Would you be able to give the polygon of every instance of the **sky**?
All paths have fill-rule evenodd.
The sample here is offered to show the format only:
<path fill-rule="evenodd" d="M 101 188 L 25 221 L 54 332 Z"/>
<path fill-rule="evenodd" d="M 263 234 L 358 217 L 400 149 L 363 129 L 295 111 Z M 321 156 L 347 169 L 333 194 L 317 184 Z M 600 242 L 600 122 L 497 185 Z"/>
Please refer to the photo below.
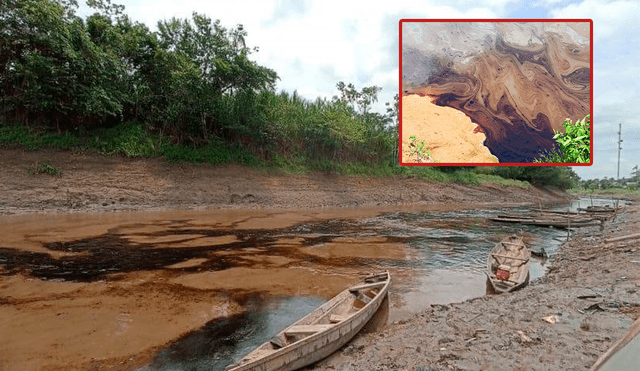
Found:
<path fill-rule="evenodd" d="M 373 85 L 383 87 L 374 110 L 385 113 L 385 102 L 392 102 L 399 89 L 399 19 L 592 19 L 594 24 L 594 62 L 594 110 L 592 117 L 594 140 L 593 166 L 572 167 L 582 179 L 617 178 L 619 124 L 622 124 L 620 164 L 619 177 L 628 177 L 635 165 L 640 165 L 640 47 L 640 0 L 491 0 L 407 1 L 261 0 L 209 1 L 187 0 L 112 0 L 125 6 L 125 12 L 134 20 L 145 24 L 155 32 L 159 19 L 190 18 L 193 11 L 204 14 L 230 29 L 241 23 L 247 32 L 246 42 L 249 47 L 258 46 L 260 51 L 251 56 L 261 65 L 274 69 L 280 76 L 276 90 L 295 91 L 306 99 L 330 98 L 338 94 L 336 84 L 340 81 L 354 84 L 358 90 Z M 77 14 L 84 16 L 91 14 L 84 5 Z"/>

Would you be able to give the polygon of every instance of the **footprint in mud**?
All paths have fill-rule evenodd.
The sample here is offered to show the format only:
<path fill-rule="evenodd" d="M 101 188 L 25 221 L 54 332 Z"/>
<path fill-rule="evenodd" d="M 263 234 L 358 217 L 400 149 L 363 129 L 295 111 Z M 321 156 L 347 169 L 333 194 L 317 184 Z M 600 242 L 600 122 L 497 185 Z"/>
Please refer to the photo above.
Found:
<path fill-rule="evenodd" d="M 116 328 L 115 335 L 117 336 L 122 335 L 129 331 L 132 320 L 130 314 L 125 312 L 120 312 L 122 313 L 119 313 L 116 319 Z"/>

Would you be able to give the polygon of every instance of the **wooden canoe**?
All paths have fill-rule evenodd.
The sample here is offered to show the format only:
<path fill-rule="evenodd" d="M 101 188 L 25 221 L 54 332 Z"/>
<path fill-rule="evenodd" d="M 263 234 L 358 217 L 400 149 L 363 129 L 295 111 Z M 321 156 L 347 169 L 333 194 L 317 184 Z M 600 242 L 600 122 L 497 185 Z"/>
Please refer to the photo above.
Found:
<path fill-rule="evenodd" d="M 571 227 L 574 228 L 598 225 L 600 225 L 602 222 L 593 218 L 556 218 L 542 217 L 520 216 L 499 215 L 498 217 L 489 218 L 490 220 L 499 222 L 516 223 L 529 225 L 546 226 L 551 226 L 559 228 L 567 228 Z"/>
<path fill-rule="evenodd" d="M 640 318 L 634 322 L 626 335 L 614 343 L 609 350 L 602 355 L 588 371 L 615 371 L 638 370 L 638 354 L 640 351 Z"/>
<path fill-rule="evenodd" d="M 605 212 L 605 213 L 612 212 L 616 212 L 618 208 L 609 206 L 610 205 L 599 206 L 601 205 L 597 205 L 595 206 L 588 206 L 585 208 L 578 208 L 578 211 L 582 211 L 594 213 L 598 213 Z"/>
<path fill-rule="evenodd" d="M 486 273 L 489 281 L 493 289 L 496 293 L 500 293 L 513 291 L 525 286 L 528 282 L 530 277 L 529 272 L 531 253 L 529 249 L 523 241 L 522 237 L 517 235 L 512 235 L 505 238 L 494 246 L 490 252 L 487 259 L 487 269 Z M 499 278 L 498 269 L 508 272 L 508 277 Z"/>
<path fill-rule="evenodd" d="M 289 371 L 298 369 L 316 362 L 328 356 L 340 348 L 355 336 L 366 324 L 377 311 L 387 294 L 390 281 L 389 271 L 365 277 L 363 281 L 345 290 L 292 325 L 282 331 L 269 341 L 264 343 L 235 363 L 226 367 L 224 371 L 243 371 L 247 370 L 258 371 Z"/>

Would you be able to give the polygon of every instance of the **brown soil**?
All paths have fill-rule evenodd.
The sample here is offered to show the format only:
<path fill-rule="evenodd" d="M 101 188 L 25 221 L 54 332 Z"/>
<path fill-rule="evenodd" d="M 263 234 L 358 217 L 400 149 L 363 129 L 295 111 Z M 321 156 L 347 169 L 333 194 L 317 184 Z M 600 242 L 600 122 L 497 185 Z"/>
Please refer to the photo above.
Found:
<path fill-rule="evenodd" d="M 158 159 L 132 159 L 54 151 L 29 152 L 17 149 L 0 149 L 0 226 L 0 248 L 23 253 L 41 253 L 58 260 L 70 256 L 82 257 L 85 252 L 46 249 L 47 244 L 92 237 L 115 238 L 130 244 L 132 250 L 149 244 L 161 248 L 226 244 L 237 240 L 234 234 L 214 236 L 199 234 L 197 225 L 262 230 L 290 226 L 309 220 L 361 217 L 399 208 L 466 209 L 541 204 L 556 201 L 564 194 L 543 189 L 432 183 L 416 179 L 386 179 L 351 177 L 322 173 L 303 176 L 268 174 L 239 166 L 169 165 Z M 241 251 L 212 249 L 210 254 L 161 267 L 113 274 L 90 282 L 42 280 L 23 273 L 9 273 L 0 264 L 0 370 L 128 370 L 149 362 L 158 349 L 213 319 L 236 312 L 237 301 L 229 301 L 230 289 L 242 292 L 263 291 L 284 295 L 299 294 L 330 297 L 347 285 L 365 268 L 348 266 L 325 272 L 298 258 L 265 254 L 261 249 Z M 638 224 L 637 205 L 628 219 L 608 225 L 603 235 L 576 237 L 560 253 L 548 278 L 517 293 L 485 298 L 447 306 L 437 306 L 415 318 L 388 325 L 384 332 L 359 335 L 350 345 L 316 365 L 315 369 L 415 369 L 420 366 L 442 369 L 584 369 L 623 332 L 638 314 L 638 269 L 630 261 L 639 260 L 636 248 L 604 246 L 601 239 L 616 234 L 630 234 Z M 380 251 L 378 240 L 352 241 L 345 237 L 342 248 L 304 251 L 321 259 L 333 259 L 337 253 L 351 257 L 378 256 L 398 260 L 396 250 Z M 242 267 L 209 271 L 203 263 L 237 256 L 252 264 L 250 269 Z M 30 174 L 26 167 L 47 160 L 62 171 L 62 175 Z M 185 222 L 190 209 L 209 210 L 210 221 L 204 217 L 190 224 Z M 168 229 L 185 232 L 179 236 L 153 233 Z M 560 320 L 552 325 L 541 319 L 556 314 Z M 278 241 L 279 246 L 299 245 L 299 241 Z M 289 281 L 299 282 L 297 292 L 291 292 Z M 518 364 L 512 352 L 523 354 Z M 124 212 L 153 210 L 157 213 Z"/>
<path fill-rule="evenodd" d="M 432 305 L 431 309 L 408 320 L 402 320 L 387 326 L 385 331 L 359 336 L 346 347 L 314 366 L 314 370 L 559 370 L 587 370 L 619 338 L 624 336 L 634 321 L 640 317 L 640 256 L 637 239 L 606 244 L 605 239 L 637 233 L 640 220 L 640 204 L 636 202 L 621 216 L 606 224 L 603 231 L 599 227 L 583 228 L 565 244 L 555 257 L 548 275 L 515 293 L 487 296 L 449 305 Z"/>
<path fill-rule="evenodd" d="M 402 97 L 402 143 L 403 163 L 432 163 L 436 162 L 443 163 L 497 163 L 498 159 L 483 145 L 486 137 L 480 130 L 479 126 L 475 124 L 462 112 L 450 107 L 441 107 L 434 104 L 431 97 L 412 94 Z M 415 135 L 415 143 L 424 142 L 430 156 L 420 156 L 411 138 Z"/>
<path fill-rule="evenodd" d="M 553 201 L 558 194 L 540 189 L 524 190 L 517 188 L 492 185 L 478 186 L 432 183 L 417 179 L 400 178 L 392 180 L 381 178 L 349 177 L 328 173 L 318 173 L 302 176 L 269 174 L 241 166 L 233 165 L 216 167 L 186 164 L 170 165 L 158 158 L 146 159 L 135 159 L 55 151 L 32 151 L 0 149 L 0 214 L 12 214 L 30 212 L 97 212 L 108 211 L 228 208 L 304 209 L 326 207 L 380 206 L 403 204 L 439 204 L 445 207 L 454 203 L 464 202 L 466 207 L 480 207 L 491 204 L 502 206 Z M 26 168 L 48 160 L 61 171 L 60 177 L 43 174 L 31 175 Z"/>

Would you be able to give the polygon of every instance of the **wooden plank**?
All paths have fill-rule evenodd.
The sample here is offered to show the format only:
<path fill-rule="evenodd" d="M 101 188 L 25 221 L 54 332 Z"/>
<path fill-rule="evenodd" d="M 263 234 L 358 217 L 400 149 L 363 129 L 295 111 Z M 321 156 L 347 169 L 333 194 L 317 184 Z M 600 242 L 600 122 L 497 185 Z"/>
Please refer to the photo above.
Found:
<path fill-rule="evenodd" d="M 523 244 L 521 243 L 515 243 L 503 241 L 500 243 L 508 245 L 513 245 L 520 246 Z"/>
<path fill-rule="evenodd" d="M 616 353 L 620 351 L 637 336 L 640 336 L 640 318 L 634 322 L 626 335 L 614 343 L 609 350 L 599 357 L 593 366 L 588 371 L 596 371 L 606 369 L 607 364 Z"/>
<path fill-rule="evenodd" d="M 333 324 L 320 324 L 316 325 L 296 325 L 286 330 L 285 330 L 284 334 L 288 336 L 305 335 L 310 335 L 322 331 L 326 330 L 334 326 Z"/>
<path fill-rule="evenodd" d="M 350 293 L 351 292 L 356 292 L 367 289 L 379 288 L 383 287 L 386 283 L 386 281 L 382 281 L 384 282 L 378 282 L 360 285 L 349 288 Z"/>
<path fill-rule="evenodd" d="M 360 300 L 366 304 L 372 301 L 372 299 L 366 295 L 365 295 L 361 292 L 357 292 L 356 297 L 356 298 Z"/>
<path fill-rule="evenodd" d="M 270 339 L 270 342 L 274 347 L 276 349 L 282 348 L 286 346 L 287 344 L 286 338 L 281 333 Z"/>
<path fill-rule="evenodd" d="M 348 316 L 338 315 L 332 314 L 331 316 L 330 314 L 329 321 L 332 323 L 338 323 L 343 321 L 350 317 Z"/>
<path fill-rule="evenodd" d="M 365 275 L 365 279 L 379 278 L 384 277 L 388 277 L 388 272 L 382 272 L 380 273 L 371 274 L 366 276 Z"/>
<path fill-rule="evenodd" d="M 530 259 L 515 257 L 509 256 L 497 254 L 490 254 L 494 257 L 506 258 L 511 259 L 519 260 L 523 261 L 527 261 Z"/>
<path fill-rule="evenodd" d="M 496 277 L 497 276 L 492 275 L 491 277 L 490 275 L 490 279 L 496 283 L 503 283 L 507 284 L 511 286 L 514 286 L 520 283 L 510 280 L 501 280 Z"/>

